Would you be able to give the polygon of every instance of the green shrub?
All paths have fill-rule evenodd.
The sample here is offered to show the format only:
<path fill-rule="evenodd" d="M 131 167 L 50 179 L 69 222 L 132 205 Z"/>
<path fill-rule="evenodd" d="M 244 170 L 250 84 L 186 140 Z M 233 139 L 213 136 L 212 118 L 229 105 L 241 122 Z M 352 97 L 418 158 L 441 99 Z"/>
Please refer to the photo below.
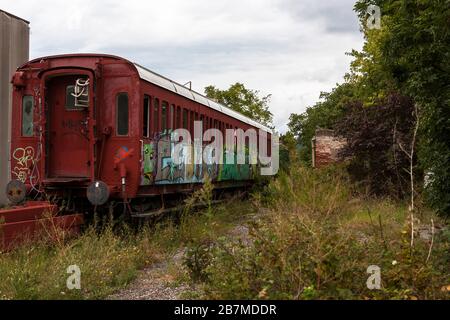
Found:
<path fill-rule="evenodd" d="M 426 263 L 430 244 L 420 239 L 416 239 L 412 252 L 409 244 L 406 206 L 394 204 L 386 200 L 366 201 L 364 206 L 360 200 L 352 198 L 347 178 L 341 174 L 333 174 L 333 170 L 318 171 L 299 168 L 291 171 L 289 176 L 283 174 L 275 181 L 269 185 L 264 195 L 259 196 L 270 209 L 269 213 L 253 223 L 250 231 L 251 244 L 223 239 L 210 246 L 201 248 L 201 262 L 195 265 L 195 273 L 203 279 L 205 286 L 205 297 L 215 299 L 383 299 L 446 298 L 440 288 L 449 282 L 448 257 L 449 243 L 440 237 L 435 237 L 432 254 Z M 377 265 L 381 268 L 382 290 L 369 290 L 365 284 L 368 278 L 367 269 L 371 265 Z"/>

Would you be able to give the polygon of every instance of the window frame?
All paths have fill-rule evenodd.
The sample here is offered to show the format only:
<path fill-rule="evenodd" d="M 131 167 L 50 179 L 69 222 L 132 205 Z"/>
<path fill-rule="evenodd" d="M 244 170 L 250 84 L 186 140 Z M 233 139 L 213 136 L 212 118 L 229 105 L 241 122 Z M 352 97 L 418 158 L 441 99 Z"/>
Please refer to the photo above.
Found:
<path fill-rule="evenodd" d="M 169 130 L 174 130 L 176 125 L 176 108 L 175 104 L 170 104 L 169 110 Z"/>
<path fill-rule="evenodd" d="M 189 110 L 185 108 L 182 108 L 182 128 L 188 130 L 189 126 Z"/>
<path fill-rule="evenodd" d="M 152 103 L 151 105 L 152 98 L 149 94 L 144 94 L 143 105 L 144 103 L 143 110 L 143 126 L 142 131 L 144 139 L 145 138 L 150 138 L 151 136 L 151 124 L 152 116 L 151 118 L 152 108 Z M 145 121 L 146 121 L 147 128 L 147 132 L 146 133 L 144 132 L 145 126 L 144 120 Z M 147 116 L 145 120 L 145 111 L 147 108 Z M 147 105 L 145 102 L 147 99 Z"/>
<path fill-rule="evenodd" d="M 118 92 L 116 95 L 116 106 L 115 110 L 116 114 L 115 124 L 116 124 L 115 130 L 116 136 L 121 137 L 129 137 L 130 129 L 130 101 L 128 92 Z M 119 97 L 124 94 L 127 98 L 127 133 L 125 134 L 119 134 Z"/>
<path fill-rule="evenodd" d="M 169 110 L 169 104 L 167 101 L 163 100 L 161 103 L 161 124 L 160 128 L 162 133 L 165 133 L 168 129 Z"/>
<path fill-rule="evenodd" d="M 195 116 L 195 112 L 192 110 L 190 110 L 189 128 L 189 129 L 189 133 L 190 132 L 192 136 L 193 134 L 194 128 Z"/>
<path fill-rule="evenodd" d="M 177 106 L 176 111 L 176 120 L 175 124 L 176 128 L 174 129 L 181 129 L 182 125 L 182 110 L 180 106 Z"/>
<path fill-rule="evenodd" d="M 21 115 L 21 136 L 23 137 L 30 138 L 35 136 L 34 131 L 34 117 L 35 101 L 34 96 L 31 94 L 26 94 L 22 96 Z M 31 135 L 25 135 L 24 132 L 24 109 L 25 105 L 24 103 L 26 98 L 31 98 L 32 105 L 31 108 Z"/>
<path fill-rule="evenodd" d="M 156 97 L 154 97 L 153 102 L 153 117 L 154 115 L 153 123 L 153 127 L 152 127 L 154 136 L 160 132 L 161 123 L 160 118 L 161 113 L 160 102 L 158 98 Z"/>

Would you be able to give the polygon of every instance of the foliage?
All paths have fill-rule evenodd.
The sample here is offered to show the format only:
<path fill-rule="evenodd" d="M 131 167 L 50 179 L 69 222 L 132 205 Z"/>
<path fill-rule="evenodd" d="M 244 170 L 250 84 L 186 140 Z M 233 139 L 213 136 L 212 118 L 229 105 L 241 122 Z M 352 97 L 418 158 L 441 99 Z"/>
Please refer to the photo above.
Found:
<path fill-rule="evenodd" d="M 412 253 L 409 247 L 407 213 L 406 207 L 383 200 L 361 202 L 351 198 L 352 191 L 345 175 L 330 169 L 323 171 L 297 168 L 288 175 L 283 174 L 269 186 L 263 197 L 269 207 L 268 212 L 252 223 L 248 242 L 220 239 L 213 245 L 202 247 L 197 272 L 202 275 L 206 298 L 215 299 L 446 299 L 446 293 L 440 289 L 447 284 L 450 276 L 448 268 L 449 256 L 449 243 L 444 233 L 435 237 L 432 255 L 427 259 L 430 247 L 429 241 L 417 239 Z M 375 264 L 381 268 L 381 290 L 369 290 L 366 285 L 368 277 L 367 268 Z"/>
<path fill-rule="evenodd" d="M 366 31 L 367 45 L 376 46 L 378 55 L 374 57 L 372 65 L 384 71 L 385 78 L 391 80 L 402 94 L 409 96 L 420 107 L 421 121 L 420 135 L 421 139 L 419 158 L 424 170 L 433 172 L 433 179 L 427 188 L 428 202 L 441 213 L 450 214 L 450 144 L 450 77 L 450 66 L 449 62 L 450 46 L 450 0 L 424 1 L 398 0 L 376 1 L 381 8 L 383 17 L 381 30 Z M 363 19 L 366 6 L 372 1 L 362 0 L 356 4 L 355 8 L 359 15 Z M 373 73 L 369 73 L 367 78 L 373 78 Z M 375 36 L 378 41 L 371 41 Z"/>
<path fill-rule="evenodd" d="M 127 285 L 136 278 L 139 270 L 172 256 L 175 251 L 194 243 L 208 243 L 226 233 L 240 217 L 252 209 L 248 205 L 235 201 L 208 209 L 210 187 L 196 195 L 205 201 L 206 211 L 191 210 L 190 214 L 183 212 L 181 221 L 169 217 L 152 226 L 147 225 L 137 230 L 109 220 L 89 227 L 77 239 L 66 239 L 62 230 L 49 240 L 47 236 L 29 242 L 13 251 L 0 253 L 0 299 L 37 299 L 41 300 L 52 299 L 103 299 Z M 81 270 L 81 290 L 67 290 L 66 281 L 69 276 L 66 269 L 71 265 L 78 265 Z"/>
<path fill-rule="evenodd" d="M 280 148 L 279 152 L 280 162 L 280 170 L 284 172 L 289 172 L 291 164 L 298 162 L 298 157 L 297 140 L 294 136 L 292 132 L 288 132 L 285 134 L 280 136 Z"/>
<path fill-rule="evenodd" d="M 50 244 L 46 238 L 42 237 L 41 241 L 34 241 L 24 245 L 13 251 L 6 253 L 1 253 L 0 266 L 0 299 L 98 299 L 111 294 L 114 290 L 127 284 L 135 277 L 139 268 L 154 261 L 158 254 L 158 249 L 152 244 L 148 230 L 137 235 L 127 228 L 114 232 L 112 224 L 108 224 L 99 231 L 95 226 L 89 227 L 79 238 L 66 241 L 58 240 L 56 245 Z M 77 265 L 81 271 L 81 290 L 68 290 L 66 283 L 69 276 L 66 271 L 70 265 Z M 58 236 L 62 235 L 62 231 Z"/>
<path fill-rule="evenodd" d="M 206 212 L 207 216 L 211 216 L 213 213 L 212 203 L 213 199 L 213 192 L 214 186 L 210 178 L 206 177 L 202 188 L 196 191 L 189 197 L 185 200 L 184 213 L 184 218 L 188 214 L 192 212 L 195 207 L 200 205 L 206 207 Z"/>
<path fill-rule="evenodd" d="M 418 138 L 418 161 L 422 171 L 428 172 L 432 177 L 426 187 L 425 194 L 429 204 L 443 214 L 450 214 L 450 138 L 450 66 L 449 62 L 450 46 L 450 0 L 424 1 L 400 0 L 359 0 L 355 5 L 355 10 L 360 19 L 365 42 L 362 52 L 353 50 L 349 53 L 354 59 L 351 64 L 351 72 L 345 76 L 345 82 L 336 88 L 344 88 L 339 91 L 334 90 L 320 102 L 301 115 L 292 114 L 289 128 L 300 140 L 302 147 L 301 159 L 310 164 L 311 152 L 310 141 L 317 127 L 332 129 L 345 116 L 347 120 L 352 115 L 344 115 L 347 111 L 356 112 L 355 106 L 381 108 L 380 113 L 390 116 L 382 105 L 382 101 L 388 101 L 392 92 L 411 99 L 413 104 L 419 107 L 420 123 Z M 366 23 L 368 17 L 367 8 L 371 3 L 381 7 L 381 29 L 369 29 Z M 384 151 L 369 153 L 372 163 L 382 163 L 389 154 Z M 387 136 L 382 129 L 378 141 Z M 353 127 L 343 130 L 356 132 Z M 358 163 L 363 168 L 366 163 Z M 368 145 L 363 143 L 360 149 Z M 367 111 L 360 110 L 361 115 Z M 392 124 L 392 119 L 386 121 Z M 363 137 L 363 131 L 358 134 Z"/>
<path fill-rule="evenodd" d="M 396 93 L 392 93 L 372 106 L 363 106 L 359 101 L 345 106 L 345 115 L 335 127 L 337 134 L 346 138 L 347 144 L 342 151 L 342 156 L 350 158 L 349 171 L 354 181 L 361 183 L 367 188 L 370 193 L 377 195 L 393 195 L 400 199 L 405 197 L 409 192 L 410 184 L 409 175 L 406 170 L 409 166 L 409 158 L 402 149 L 409 148 L 412 138 L 412 133 L 415 121 L 413 101 Z"/>
<path fill-rule="evenodd" d="M 223 90 L 219 89 L 214 86 L 209 86 L 205 88 L 205 92 L 206 96 L 228 107 L 265 125 L 272 126 L 273 116 L 269 110 L 269 106 L 271 95 L 269 95 L 262 97 L 259 96 L 259 91 L 247 89 L 242 83 L 236 83 L 231 85 L 229 89 Z"/>
<path fill-rule="evenodd" d="M 311 140 L 314 137 L 316 129 L 321 128 L 332 128 L 336 122 L 340 120 L 343 115 L 343 109 L 345 105 L 353 99 L 352 86 L 348 82 L 338 86 L 329 93 L 322 93 L 320 98 L 324 101 L 319 102 L 312 107 L 307 108 L 306 112 L 302 114 L 291 114 L 288 126 L 291 133 L 293 133 L 298 140 L 301 147 L 300 152 L 300 159 L 307 164 L 311 164 L 312 151 Z"/>

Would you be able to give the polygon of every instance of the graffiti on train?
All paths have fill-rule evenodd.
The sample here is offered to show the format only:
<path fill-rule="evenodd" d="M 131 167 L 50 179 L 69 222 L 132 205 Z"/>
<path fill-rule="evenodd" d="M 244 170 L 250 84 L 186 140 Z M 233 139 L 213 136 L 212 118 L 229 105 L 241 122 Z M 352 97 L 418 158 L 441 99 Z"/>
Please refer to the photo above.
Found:
<path fill-rule="evenodd" d="M 31 174 L 32 170 L 35 160 L 35 151 L 33 147 L 29 146 L 24 148 L 16 148 L 13 153 L 13 158 L 16 162 L 11 172 L 12 172 L 13 177 L 22 182 L 25 183 L 28 178 L 32 178 Z"/>
<path fill-rule="evenodd" d="M 143 143 L 142 152 L 141 185 L 150 185 L 154 184 L 158 185 L 186 183 L 203 183 L 207 177 L 214 181 L 239 180 L 247 180 L 252 179 L 255 171 L 254 165 L 230 163 L 218 164 L 214 162 L 212 155 L 208 156 L 206 161 L 196 161 L 193 156 L 202 157 L 202 152 L 194 152 L 195 144 L 191 145 L 183 145 L 181 152 L 178 156 L 181 161 L 177 164 L 173 161 L 176 143 L 171 141 L 170 134 L 165 134 L 149 143 Z M 226 151 L 224 149 L 224 160 Z M 201 162 L 203 164 L 194 164 Z"/>

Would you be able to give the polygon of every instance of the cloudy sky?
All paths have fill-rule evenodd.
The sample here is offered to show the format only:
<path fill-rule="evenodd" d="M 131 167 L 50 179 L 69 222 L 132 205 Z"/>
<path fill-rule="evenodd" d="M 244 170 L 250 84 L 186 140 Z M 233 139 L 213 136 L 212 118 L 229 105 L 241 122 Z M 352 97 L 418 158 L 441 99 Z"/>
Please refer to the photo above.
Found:
<path fill-rule="evenodd" d="M 271 108 L 276 128 L 284 132 L 290 113 L 300 113 L 318 100 L 321 91 L 327 91 L 343 80 L 343 75 L 348 71 L 350 59 L 345 53 L 362 47 L 363 41 L 356 16 L 352 10 L 355 0 L 184 0 L 145 1 L 131 0 L 74 0 L 68 1 L 46 0 L 0 0 L 0 8 L 23 18 L 31 22 L 31 58 L 62 53 L 84 52 L 107 53 L 123 56 L 181 83 L 192 81 L 194 90 L 202 92 L 205 86 L 212 84 L 224 89 L 238 81 L 250 88 L 260 90 L 262 94 L 272 94 Z"/>

